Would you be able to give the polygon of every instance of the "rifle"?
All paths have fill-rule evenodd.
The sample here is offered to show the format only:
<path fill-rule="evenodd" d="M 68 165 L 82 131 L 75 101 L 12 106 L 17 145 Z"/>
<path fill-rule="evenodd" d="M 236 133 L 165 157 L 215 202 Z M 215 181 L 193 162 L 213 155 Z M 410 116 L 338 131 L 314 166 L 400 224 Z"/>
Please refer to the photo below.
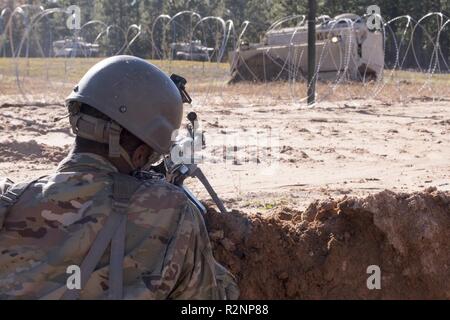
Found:
<path fill-rule="evenodd" d="M 227 213 L 227 210 L 219 197 L 211 185 L 201 169 L 197 164 L 193 163 L 174 162 L 170 155 L 167 155 L 158 165 L 150 167 L 150 170 L 143 170 L 135 172 L 133 176 L 143 180 L 156 178 L 154 177 L 162 178 L 171 183 L 181 188 L 186 195 L 203 214 L 206 214 L 206 209 L 204 206 L 183 182 L 188 178 L 197 178 L 205 188 L 219 209 L 221 213 Z M 187 117 L 193 119 L 193 113 L 190 113 Z"/>
<path fill-rule="evenodd" d="M 201 169 L 199 168 L 197 164 L 174 164 L 170 158 L 164 159 L 165 166 L 168 168 L 166 177 L 168 177 L 168 180 L 175 185 L 179 186 L 184 192 L 187 196 L 196 206 L 203 214 L 206 214 L 206 209 L 203 205 L 194 195 L 184 183 L 184 180 L 189 177 L 193 178 L 197 178 L 202 184 L 210 195 L 212 199 L 219 209 L 221 213 L 228 213 L 223 203 L 211 185 Z"/>
<path fill-rule="evenodd" d="M 150 168 L 150 170 L 144 170 L 133 173 L 139 179 L 153 179 L 156 175 L 181 188 L 186 195 L 200 211 L 202 214 L 206 214 L 206 209 L 200 201 L 195 196 L 183 182 L 188 178 L 197 178 L 205 188 L 219 209 L 221 213 L 228 213 L 223 203 L 211 185 L 201 169 L 195 163 L 194 154 L 195 132 L 196 128 L 195 124 L 198 120 L 198 115 L 194 112 L 190 112 L 187 116 L 189 123 L 187 129 L 191 137 L 191 160 L 188 164 L 181 161 L 172 159 L 171 155 L 165 156 L 163 160 L 157 165 Z M 190 104 L 192 100 L 186 91 L 185 86 L 188 81 L 180 76 L 173 74 L 171 78 L 178 88 L 182 97 L 183 102 Z M 202 134 L 202 149 L 206 146 L 203 133 Z"/>

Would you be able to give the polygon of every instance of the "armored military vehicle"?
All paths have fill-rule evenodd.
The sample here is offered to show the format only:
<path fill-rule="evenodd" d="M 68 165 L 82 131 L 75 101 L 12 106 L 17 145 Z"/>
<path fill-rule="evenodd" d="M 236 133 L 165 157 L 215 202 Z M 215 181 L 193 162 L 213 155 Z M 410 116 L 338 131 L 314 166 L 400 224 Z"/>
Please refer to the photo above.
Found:
<path fill-rule="evenodd" d="M 319 80 L 335 81 L 340 80 L 368 81 L 381 78 L 383 73 L 384 63 L 384 38 L 381 30 L 369 30 L 368 25 L 365 18 L 354 14 L 344 14 L 332 18 L 325 16 L 319 17 L 316 27 L 316 72 Z M 305 79 L 308 71 L 307 51 L 308 33 L 305 23 L 297 27 L 282 28 L 276 25 L 267 31 L 261 43 L 256 43 L 241 42 L 236 50 L 229 55 L 231 67 L 231 82 L 244 81 L 268 81 L 294 79 Z"/>
<path fill-rule="evenodd" d="M 74 38 L 67 38 L 63 40 L 53 41 L 53 49 L 54 57 L 95 57 L 99 55 L 99 46 L 100 45 L 86 42 L 83 37 L 78 37 Z"/>
<path fill-rule="evenodd" d="M 185 42 L 171 43 L 170 46 L 172 54 L 172 59 L 177 60 L 205 61 L 209 61 L 211 53 L 215 49 L 203 46 L 199 40 L 195 40 L 190 42 Z"/>

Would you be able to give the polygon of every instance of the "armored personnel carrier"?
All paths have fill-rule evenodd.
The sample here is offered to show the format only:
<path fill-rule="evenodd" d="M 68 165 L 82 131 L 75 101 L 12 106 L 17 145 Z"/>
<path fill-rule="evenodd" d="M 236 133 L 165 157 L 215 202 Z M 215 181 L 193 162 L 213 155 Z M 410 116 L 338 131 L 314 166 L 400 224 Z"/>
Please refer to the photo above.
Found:
<path fill-rule="evenodd" d="M 182 42 L 175 43 L 171 43 L 170 46 L 172 53 L 172 59 L 177 60 L 203 61 L 209 61 L 211 53 L 215 49 L 203 46 L 199 40 L 195 40 L 188 43 Z"/>
<path fill-rule="evenodd" d="M 318 79 L 332 81 L 343 80 L 368 81 L 381 78 L 383 73 L 384 63 L 384 37 L 382 31 L 369 31 L 365 18 L 354 14 L 344 14 L 332 18 L 323 15 L 316 20 L 320 21 L 316 26 L 316 70 Z M 236 50 L 229 55 L 231 67 L 231 82 L 246 81 L 269 81 L 294 79 L 298 80 L 305 79 L 308 71 L 308 32 L 307 27 L 304 23 L 297 27 L 282 28 L 276 25 L 267 31 L 261 43 L 256 43 L 241 42 Z"/>
<path fill-rule="evenodd" d="M 53 41 L 53 51 L 54 57 L 95 57 L 99 56 L 99 46 L 100 45 L 86 42 L 83 37 L 77 37 L 73 38 L 67 38 L 63 40 Z"/>

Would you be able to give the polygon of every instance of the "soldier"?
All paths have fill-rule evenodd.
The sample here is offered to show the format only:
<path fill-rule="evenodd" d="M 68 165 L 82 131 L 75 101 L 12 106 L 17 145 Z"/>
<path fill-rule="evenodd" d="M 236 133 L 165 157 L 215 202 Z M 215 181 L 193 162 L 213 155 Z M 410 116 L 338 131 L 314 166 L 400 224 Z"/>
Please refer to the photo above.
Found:
<path fill-rule="evenodd" d="M 180 127 L 182 116 L 182 95 L 174 82 L 155 66 L 139 58 L 128 56 L 118 56 L 103 60 L 89 70 L 66 100 L 71 125 L 76 137 L 72 150 L 52 174 L 40 178 L 29 184 L 7 185 L 8 191 L 0 198 L 0 299 L 233 299 L 238 298 L 238 290 L 232 275 L 214 259 L 206 228 L 201 214 L 180 189 L 155 175 L 155 179 L 140 181 L 130 175 L 134 170 L 147 167 L 163 155 L 169 153 L 172 132 Z M 80 281 L 68 286 L 71 275 L 68 270 L 80 270 Z"/>

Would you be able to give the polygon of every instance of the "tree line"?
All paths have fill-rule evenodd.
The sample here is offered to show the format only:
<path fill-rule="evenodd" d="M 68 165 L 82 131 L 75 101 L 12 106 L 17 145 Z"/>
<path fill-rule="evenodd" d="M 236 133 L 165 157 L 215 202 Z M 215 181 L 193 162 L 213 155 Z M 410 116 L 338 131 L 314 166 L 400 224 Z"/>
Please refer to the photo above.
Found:
<path fill-rule="evenodd" d="M 141 27 L 141 34 L 127 50 L 138 56 L 149 58 L 167 51 L 169 42 L 181 41 L 191 38 L 199 39 L 206 45 L 216 48 L 222 45 L 223 30 L 219 20 L 211 19 L 192 30 L 199 18 L 195 15 L 185 14 L 178 17 L 168 30 L 163 30 L 164 18 L 160 18 L 159 23 L 153 24 L 162 13 L 172 17 L 176 14 L 185 10 L 195 11 L 202 17 L 214 16 L 233 21 L 236 31 L 227 45 L 232 49 L 232 40 L 235 40 L 245 22 L 250 21 L 244 39 L 253 42 L 258 42 L 273 22 L 283 17 L 307 14 L 308 0 L 39 0 L 0 0 L 0 10 L 7 8 L 11 9 L 23 4 L 41 5 L 45 8 L 66 8 L 72 5 L 78 5 L 81 9 L 81 24 L 95 20 L 101 21 L 105 24 L 93 24 L 85 28 L 82 36 L 93 42 L 104 26 L 114 25 L 121 28 L 109 28 L 107 35 L 99 40 L 106 54 L 113 54 L 124 48 L 124 33 L 133 24 Z M 380 6 L 382 18 L 386 21 L 399 16 L 408 15 L 417 21 L 430 12 L 441 12 L 450 18 L 450 0 L 317 0 L 317 15 L 328 15 L 332 17 L 347 12 L 364 15 L 369 5 Z M 73 31 L 68 29 L 65 22 L 66 16 L 54 14 L 41 20 L 35 27 L 38 32 L 29 40 L 28 55 L 50 54 L 53 41 L 74 35 Z M 404 64 L 414 66 L 415 59 L 425 64 L 435 49 L 432 44 L 437 39 L 430 39 L 429 35 L 436 36 L 439 24 L 437 16 L 424 21 L 414 34 L 414 57 L 411 53 Z M 5 32 L 10 10 L 4 10 L 0 22 L 0 44 L 4 43 L 0 52 L 2 56 L 11 56 L 11 35 L 14 43 L 19 44 L 26 29 L 26 18 L 18 14 L 14 16 L 14 30 L 10 33 Z M 392 64 L 398 45 L 392 40 L 394 34 L 399 40 L 406 24 L 406 18 L 391 24 L 387 31 L 386 54 Z M 450 49 L 450 22 L 445 29 L 440 39 L 441 59 L 449 63 Z M 128 41 L 136 34 L 137 28 L 130 29 Z M 410 43 L 410 35 L 406 34 L 404 42 Z M 294 19 L 291 24 L 299 22 Z"/>

